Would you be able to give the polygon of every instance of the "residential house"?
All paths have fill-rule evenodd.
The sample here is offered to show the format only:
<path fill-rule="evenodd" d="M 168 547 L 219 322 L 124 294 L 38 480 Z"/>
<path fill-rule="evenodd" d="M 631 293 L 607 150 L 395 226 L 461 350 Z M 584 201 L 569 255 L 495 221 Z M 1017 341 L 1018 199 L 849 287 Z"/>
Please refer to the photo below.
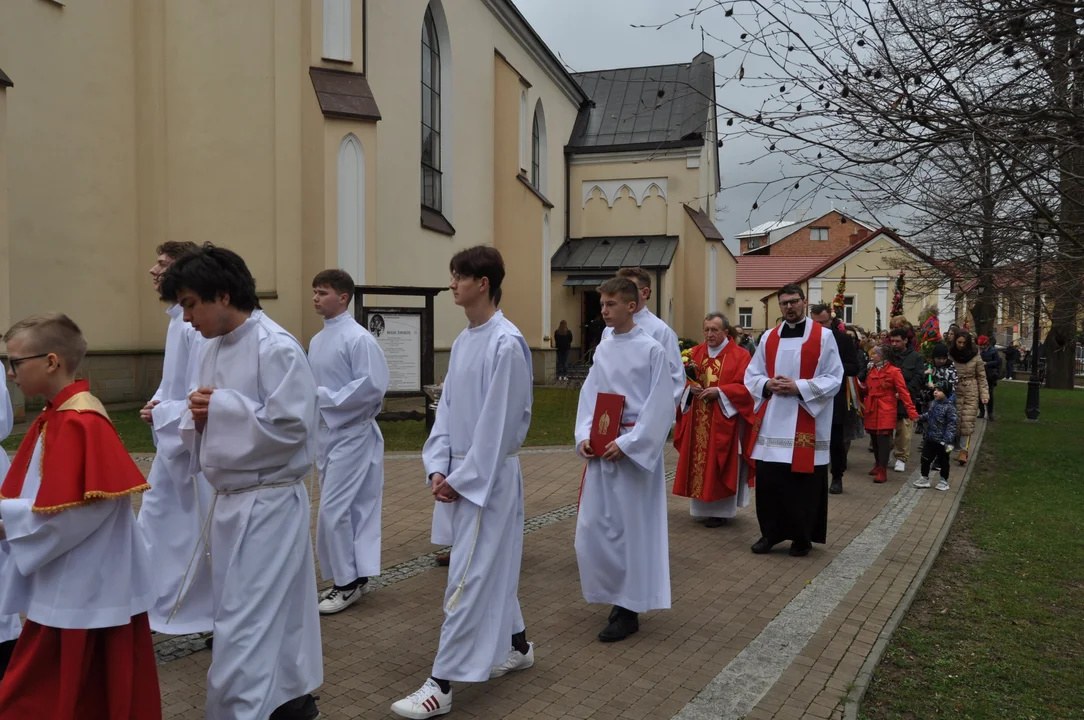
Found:
<path fill-rule="evenodd" d="M 810 304 L 831 303 L 835 298 L 839 282 L 846 271 L 844 322 L 864 327 L 868 331 L 876 330 L 879 316 L 881 329 L 888 329 L 896 280 L 900 269 L 907 269 L 903 308 L 905 317 L 915 324 L 923 308 L 938 306 L 940 323 L 946 328 L 956 317 L 956 299 L 951 278 L 941 265 L 890 230 L 882 228 L 803 272 L 795 272 L 761 298 L 767 327 L 774 327 L 780 320 L 781 314 L 777 305 L 777 294 L 780 287 L 788 282 L 801 286 Z M 743 272 L 742 267 L 751 257 L 742 256 L 739 260 L 739 275 Z M 783 279 L 783 275 L 774 275 L 771 280 Z"/>
<path fill-rule="evenodd" d="M 740 242 L 740 255 L 827 257 L 835 255 L 851 245 L 865 238 L 877 228 L 834 209 L 819 217 L 797 221 L 784 220 L 768 222 L 737 235 Z"/>

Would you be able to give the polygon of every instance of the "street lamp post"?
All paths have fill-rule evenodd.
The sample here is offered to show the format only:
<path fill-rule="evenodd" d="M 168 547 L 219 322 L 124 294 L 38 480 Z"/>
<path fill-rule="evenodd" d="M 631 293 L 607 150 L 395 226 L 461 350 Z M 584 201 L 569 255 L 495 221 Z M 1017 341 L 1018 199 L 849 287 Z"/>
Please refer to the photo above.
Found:
<path fill-rule="evenodd" d="M 1044 221 L 1037 219 L 1035 226 L 1036 249 L 1035 266 L 1035 292 L 1033 318 L 1031 360 L 1031 369 L 1028 387 L 1025 411 L 1026 419 L 1030 422 L 1038 422 L 1040 411 L 1040 390 L 1039 367 L 1041 292 L 1042 242 Z"/>

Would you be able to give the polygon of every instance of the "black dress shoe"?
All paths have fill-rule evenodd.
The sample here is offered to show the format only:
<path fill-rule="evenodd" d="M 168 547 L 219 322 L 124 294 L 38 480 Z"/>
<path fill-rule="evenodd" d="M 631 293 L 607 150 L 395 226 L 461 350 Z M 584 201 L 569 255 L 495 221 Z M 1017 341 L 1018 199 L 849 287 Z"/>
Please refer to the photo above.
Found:
<path fill-rule="evenodd" d="M 717 528 L 723 526 L 727 524 L 727 518 L 710 517 L 712 518 L 708 518 L 704 525 L 707 528 Z"/>
<path fill-rule="evenodd" d="M 810 543 L 800 544 L 796 542 L 792 542 L 789 551 L 789 555 L 795 557 L 804 557 L 808 554 L 812 546 Z"/>
<path fill-rule="evenodd" d="M 623 608 L 617 608 L 617 617 L 611 621 L 605 629 L 599 633 L 598 637 L 601 642 L 606 643 L 617 642 L 625 639 L 630 635 L 637 632 L 639 628 L 638 618 L 638 614 Z"/>
<path fill-rule="evenodd" d="M 770 552 L 775 543 L 773 543 L 762 537 L 756 542 L 751 547 L 753 553 L 760 554 L 765 554 Z"/>
<path fill-rule="evenodd" d="M 623 609 L 619 606 L 614 605 L 608 617 L 608 622 L 611 623 L 615 621 L 619 616 L 622 610 Z"/>
<path fill-rule="evenodd" d="M 842 480 L 839 478 L 832 480 L 829 490 L 829 494 L 842 494 L 843 490 L 842 485 Z"/>
<path fill-rule="evenodd" d="M 311 693 L 283 704 L 271 714 L 270 720 L 315 720 L 321 716 L 316 704 L 315 698 Z"/>

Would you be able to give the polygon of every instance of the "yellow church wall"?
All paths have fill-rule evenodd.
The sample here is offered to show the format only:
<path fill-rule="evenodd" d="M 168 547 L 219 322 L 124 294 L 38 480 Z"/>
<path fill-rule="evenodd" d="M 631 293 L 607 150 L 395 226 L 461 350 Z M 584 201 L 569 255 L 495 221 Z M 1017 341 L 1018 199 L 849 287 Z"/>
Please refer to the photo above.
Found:
<path fill-rule="evenodd" d="M 496 165 L 495 51 L 527 81 L 528 123 L 540 98 L 545 118 L 547 182 L 541 191 L 555 206 L 550 212 L 550 237 L 553 252 L 565 236 L 564 147 L 579 109 L 529 56 L 483 2 L 443 2 L 451 42 L 441 50 L 450 57 L 450 77 L 443 78 L 442 101 L 450 104 L 453 122 L 442 130 L 452 156 L 444 169 L 450 176 L 450 193 L 445 192 L 445 215 L 457 232 L 450 237 L 419 227 L 420 152 L 419 135 L 420 37 L 427 3 L 423 0 L 397 0 L 393 3 L 368 2 L 368 79 L 384 119 L 378 123 L 378 151 L 382 159 L 376 233 L 378 239 L 374 281 L 382 284 L 447 285 L 449 259 L 457 250 L 477 244 L 495 244 L 498 213 Z M 513 298 L 520 290 L 513 283 L 506 283 L 502 305 L 509 310 L 540 302 L 542 242 L 540 227 L 532 216 L 530 227 L 501 239 L 502 252 L 518 262 L 523 257 L 539 278 L 530 282 L 535 294 L 530 301 Z M 446 351 L 463 326 L 462 311 L 454 305 L 449 292 L 436 296 L 436 348 Z M 531 324 L 529 344 L 537 348 L 542 344 L 540 311 L 522 316 Z M 520 133 L 518 96 L 509 116 Z M 500 183 L 516 183 L 516 167 Z"/>
<path fill-rule="evenodd" d="M 133 55 L 134 17 L 132 2 L 120 0 L 110 3 L 76 3 L 63 7 L 43 2 L 0 2 L 0 63 L 16 85 L 7 91 L 8 253 L 9 284 L 5 285 L 11 319 L 48 311 L 64 311 L 83 327 L 92 348 L 121 350 L 139 347 L 139 305 L 157 305 L 143 273 L 153 258 L 153 240 L 138 241 L 136 232 L 135 119 Z M 151 254 L 139 257 L 136 248 L 150 244 Z"/>
<path fill-rule="evenodd" d="M 7 160 L 6 144 L 7 138 L 7 95 L 6 88 L 0 87 L 0 288 L 10 288 L 10 270 L 8 226 L 8 207 Z M 8 292 L 0 291 L 0 328 L 6 330 L 12 323 L 10 311 L 10 296 Z"/>

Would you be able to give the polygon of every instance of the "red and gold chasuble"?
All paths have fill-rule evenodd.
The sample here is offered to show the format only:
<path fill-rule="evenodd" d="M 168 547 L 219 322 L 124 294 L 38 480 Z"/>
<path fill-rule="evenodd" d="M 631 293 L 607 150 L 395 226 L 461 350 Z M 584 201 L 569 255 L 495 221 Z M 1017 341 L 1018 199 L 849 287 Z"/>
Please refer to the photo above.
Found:
<path fill-rule="evenodd" d="M 41 481 L 32 510 L 39 513 L 54 513 L 102 499 L 115 498 L 149 490 L 150 486 L 130 458 L 99 400 L 89 393 L 89 382 L 77 380 L 59 393 L 35 421 L 23 439 L 9 471 L 0 488 L 0 499 L 18 499 L 21 495 L 26 474 L 39 436 L 44 436 L 40 467 Z"/>
<path fill-rule="evenodd" d="M 692 498 L 705 502 L 713 502 L 734 496 L 737 492 L 740 464 L 743 460 L 739 453 L 739 436 L 744 428 L 744 461 L 752 468 L 755 462 L 748 456 L 753 446 L 747 443 L 755 420 L 753 399 L 744 384 L 744 375 L 751 358 L 748 352 L 731 341 L 715 358 L 711 358 L 705 343 L 691 349 L 690 356 L 697 367 L 697 381 L 700 387 L 717 387 L 739 414 L 730 418 L 725 417 L 717 400 L 707 402 L 694 398 L 688 412 L 679 411 L 674 436 L 674 446 L 680 454 L 673 489 L 675 495 Z M 751 473 L 747 482 L 753 487 L 753 478 Z M 745 424 L 738 422 L 744 418 Z"/>
<path fill-rule="evenodd" d="M 804 408 L 799 406 L 798 410 L 792 457 L 792 471 L 798 473 L 813 473 L 815 468 L 816 434 L 816 419 Z M 820 357 L 822 326 L 807 318 L 807 321 L 811 326 L 809 337 L 803 342 L 800 353 L 800 368 L 799 379 L 808 380 L 814 378 Z M 775 362 L 780 340 L 779 334 L 782 326 L 778 326 L 764 337 L 766 370 L 768 378 L 775 378 Z M 766 409 L 772 398 L 768 397 L 757 412 L 752 441 L 755 443 Z"/>

